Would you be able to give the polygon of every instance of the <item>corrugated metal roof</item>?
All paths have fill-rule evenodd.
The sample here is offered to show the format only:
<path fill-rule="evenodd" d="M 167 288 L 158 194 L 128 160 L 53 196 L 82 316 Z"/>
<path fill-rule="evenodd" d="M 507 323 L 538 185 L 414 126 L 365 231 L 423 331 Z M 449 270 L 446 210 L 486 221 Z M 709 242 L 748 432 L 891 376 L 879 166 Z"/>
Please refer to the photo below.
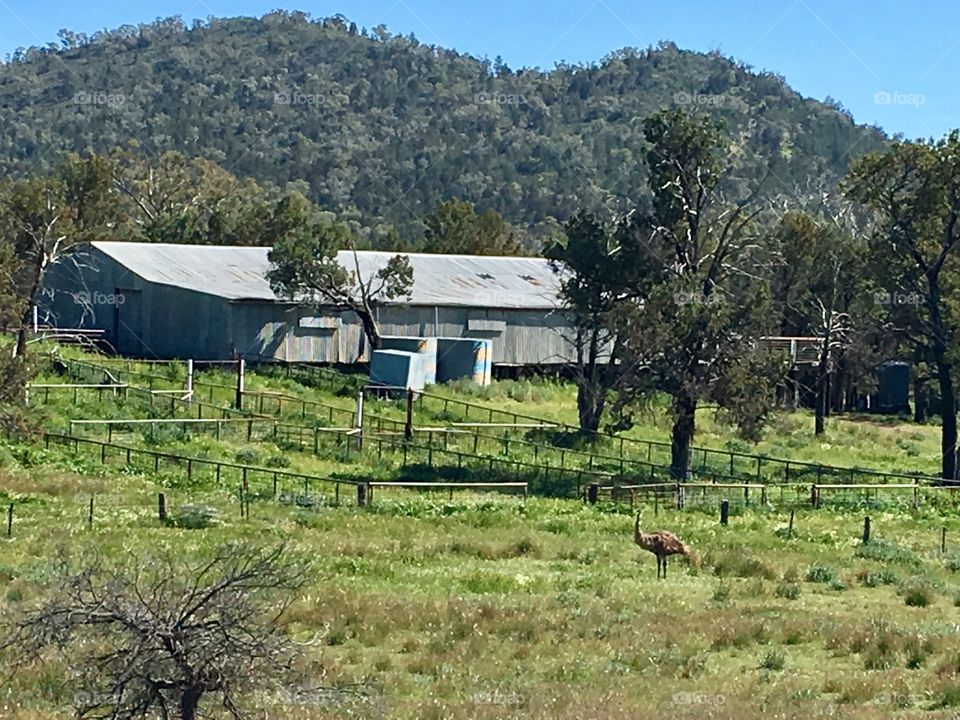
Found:
<path fill-rule="evenodd" d="M 557 307 L 558 282 L 547 261 L 541 258 L 528 258 L 407 253 L 415 274 L 410 300 L 402 299 L 391 304 L 498 308 L 551 309 Z M 90 244 L 147 281 L 238 300 L 280 301 L 265 278 L 270 265 L 267 257 L 269 247 L 236 247 L 124 242 L 95 242 Z M 378 271 L 395 253 L 372 251 L 357 251 L 361 273 L 365 278 Z M 340 251 L 337 261 L 352 273 L 354 266 L 351 251 Z"/>

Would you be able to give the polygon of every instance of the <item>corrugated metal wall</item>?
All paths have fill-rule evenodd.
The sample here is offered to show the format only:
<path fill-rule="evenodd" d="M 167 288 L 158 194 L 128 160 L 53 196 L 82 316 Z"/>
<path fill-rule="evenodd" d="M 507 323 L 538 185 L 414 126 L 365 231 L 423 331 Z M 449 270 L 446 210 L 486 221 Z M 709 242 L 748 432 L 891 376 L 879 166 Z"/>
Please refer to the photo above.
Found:
<path fill-rule="evenodd" d="M 62 263 L 49 270 L 40 309 L 47 322 L 65 327 L 103 328 L 113 338 L 117 317 L 113 306 L 95 303 L 86 309 L 74 301 L 75 291 L 108 296 L 124 289 L 140 291 L 141 332 L 142 351 L 129 353 L 146 357 L 193 357 L 199 359 L 233 359 L 238 353 L 250 358 L 264 357 L 282 360 L 349 364 L 370 358 L 360 322 L 352 312 L 331 309 L 318 310 L 264 301 L 229 301 L 217 296 L 144 281 L 93 247 L 76 263 Z M 474 337 L 491 339 L 494 364 L 523 365 L 562 364 L 575 357 L 564 335 L 566 324 L 558 312 L 417 306 L 379 308 L 381 334 L 407 336 Z M 336 323 L 308 320 L 314 318 L 340 318 L 339 327 L 321 327 Z"/>
<path fill-rule="evenodd" d="M 81 255 L 65 260 L 49 268 L 38 305 L 42 322 L 64 327 L 73 327 L 105 330 L 110 343 L 127 355 L 150 358 L 191 357 L 201 359 L 230 358 L 230 320 L 229 303 L 222 298 L 179 288 L 145 282 L 98 250 L 92 248 Z"/>
<path fill-rule="evenodd" d="M 385 335 L 453 337 L 478 337 L 492 340 L 493 364 L 526 365 L 559 364 L 568 362 L 575 356 L 564 335 L 569 329 L 561 314 L 530 311 L 464 308 L 384 307 L 379 310 L 381 333 Z M 471 330 L 468 323 L 472 319 L 506 323 L 504 332 Z"/>

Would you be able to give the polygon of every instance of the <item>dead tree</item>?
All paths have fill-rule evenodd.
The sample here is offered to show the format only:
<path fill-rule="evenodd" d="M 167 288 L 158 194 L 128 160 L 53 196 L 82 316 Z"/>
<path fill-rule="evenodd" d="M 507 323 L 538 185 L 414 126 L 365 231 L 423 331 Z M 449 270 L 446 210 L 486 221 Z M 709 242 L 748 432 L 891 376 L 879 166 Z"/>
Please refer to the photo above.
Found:
<path fill-rule="evenodd" d="M 213 707 L 216 700 L 224 716 L 238 720 L 250 717 L 252 695 L 281 685 L 293 677 L 297 648 L 280 630 L 277 622 L 306 580 L 305 563 L 289 559 L 283 545 L 267 549 L 227 544 L 202 564 L 186 568 L 172 553 L 160 558 L 136 558 L 124 569 L 109 568 L 101 558 L 58 579 L 50 596 L 9 623 L 1 649 L 14 656 L 15 666 L 40 660 L 51 650 L 58 651 L 80 685 L 75 694 L 76 717 L 126 719 L 154 717 L 193 720 L 201 714 L 201 704 Z"/>

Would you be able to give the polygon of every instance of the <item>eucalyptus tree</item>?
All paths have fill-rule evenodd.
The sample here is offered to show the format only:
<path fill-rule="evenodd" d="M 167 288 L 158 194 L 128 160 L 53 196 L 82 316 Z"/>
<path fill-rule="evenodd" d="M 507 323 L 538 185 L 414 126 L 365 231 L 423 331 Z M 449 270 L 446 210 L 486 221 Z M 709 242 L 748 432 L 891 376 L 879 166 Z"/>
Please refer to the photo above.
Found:
<path fill-rule="evenodd" d="M 924 352 L 936 374 L 940 394 L 942 478 L 949 481 L 957 480 L 957 413 L 955 379 L 959 314 L 956 299 L 960 286 L 958 247 L 960 243 L 960 132 L 955 130 L 940 141 L 893 142 L 888 149 L 861 158 L 853 164 L 845 181 L 846 193 L 872 211 L 874 219 L 870 240 L 871 269 L 882 290 L 882 298 L 895 332 L 907 337 Z"/>
<path fill-rule="evenodd" d="M 546 245 L 544 253 L 558 277 L 562 309 L 573 330 L 570 342 L 575 354 L 571 360 L 576 373 L 578 418 L 581 431 L 597 432 L 611 396 L 615 393 L 629 366 L 624 350 L 625 332 L 617 317 L 618 307 L 632 299 L 642 297 L 644 287 L 649 284 L 657 267 L 648 267 L 636 235 L 629 231 L 629 220 L 604 221 L 592 213 L 580 211 L 565 223 L 562 234 Z"/>
<path fill-rule="evenodd" d="M 282 199 L 277 205 L 269 225 L 270 236 L 274 238 L 274 245 L 268 255 L 271 265 L 267 276 L 271 286 L 278 295 L 303 302 L 348 309 L 358 316 L 371 351 L 379 348 L 381 336 L 375 308 L 385 301 L 409 296 L 413 282 L 413 270 L 407 256 L 399 254 L 389 258 L 375 271 L 364 273 L 357 252 L 360 239 L 350 227 L 317 212 L 314 206 L 300 194 L 294 193 Z M 340 250 L 349 252 L 346 266 L 337 260 Z"/>
<path fill-rule="evenodd" d="M 744 432 L 756 435 L 772 404 L 773 366 L 758 345 L 759 338 L 770 331 L 769 282 L 771 259 L 759 218 L 764 206 L 756 201 L 759 189 L 740 201 L 727 201 L 719 186 L 725 175 L 724 159 L 732 151 L 719 123 L 707 117 L 673 109 L 659 112 L 644 121 L 645 136 L 649 145 L 646 155 L 652 199 L 650 212 L 635 213 L 624 232 L 633 239 L 650 282 L 641 297 L 621 305 L 618 313 L 631 368 L 616 402 L 620 412 L 661 392 L 668 396 L 671 419 L 671 472 L 679 478 L 688 475 L 698 407 L 707 399 L 731 413 Z"/>

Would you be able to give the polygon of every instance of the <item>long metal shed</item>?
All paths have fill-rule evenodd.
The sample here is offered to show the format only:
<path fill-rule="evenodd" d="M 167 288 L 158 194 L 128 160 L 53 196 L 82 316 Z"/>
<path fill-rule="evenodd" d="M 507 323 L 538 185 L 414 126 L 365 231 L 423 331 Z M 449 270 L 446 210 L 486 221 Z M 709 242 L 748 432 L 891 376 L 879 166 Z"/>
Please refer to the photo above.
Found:
<path fill-rule="evenodd" d="M 362 329 L 355 315 L 347 310 L 294 302 L 277 296 L 266 281 L 269 248 L 111 242 L 93 242 L 80 246 L 49 269 L 37 304 L 44 322 L 62 327 L 101 329 L 120 353 L 136 357 L 165 358 L 230 359 L 238 357 L 349 364 L 366 359 Z M 411 297 L 381 305 L 377 312 L 383 335 L 490 338 L 494 365 L 547 366 L 571 362 L 570 325 L 558 309 L 556 277 L 545 259 L 409 253 L 414 275 Z M 394 253 L 359 251 L 356 261 L 364 278 L 382 268 Z M 347 270 L 355 270 L 352 252 L 342 252 L 337 259 Z"/>

